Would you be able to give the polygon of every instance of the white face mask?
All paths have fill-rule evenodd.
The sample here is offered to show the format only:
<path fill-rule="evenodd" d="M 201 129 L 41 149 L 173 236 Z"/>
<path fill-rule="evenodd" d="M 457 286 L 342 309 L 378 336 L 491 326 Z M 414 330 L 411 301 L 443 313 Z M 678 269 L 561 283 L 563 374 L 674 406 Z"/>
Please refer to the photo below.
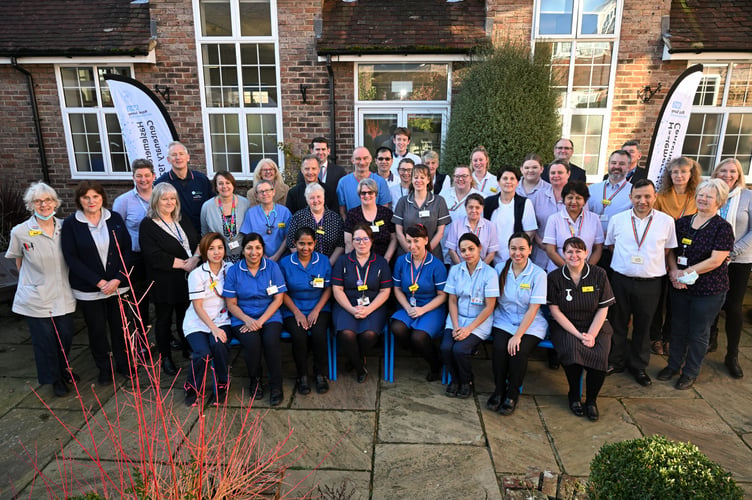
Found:
<path fill-rule="evenodd" d="M 678 280 L 679 282 L 689 286 L 693 285 L 697 280 L 699 276 L 697 272 L 693 270 L 692 272 L 679 277 Z"/>
<path fill-rule="evenodd" d="M 35 211 L 34 213 L 35 217 L 43 221 L 46 221 L 52 218 L 56 213 L 54 210 L 50 215 L 46 216 L 43 216 L 39 214 L 39 213 Z"/>

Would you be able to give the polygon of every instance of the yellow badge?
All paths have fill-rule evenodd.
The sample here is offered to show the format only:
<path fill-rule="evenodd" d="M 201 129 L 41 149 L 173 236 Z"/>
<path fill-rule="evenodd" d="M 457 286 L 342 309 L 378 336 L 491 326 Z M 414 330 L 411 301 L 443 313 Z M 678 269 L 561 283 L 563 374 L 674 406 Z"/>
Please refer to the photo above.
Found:
<path fill-rule="evenodd" d="M 29 236 L 33 236 L 42 235 L 43 233 L 43 231 L 39 230 L 29 230 Z"/>
<path fill-rule="evenodd" d="M 314 288 L 323 288 L 323 287 L 325 283 L 324 278 L 318 277 L 317 278 L 313 278 L 312 283 Z"/>
<path fill-rule="evenodd" d="M 375 221 L 374 225 L 376 226 L 380 226 L 384 225 L 384 221 L 382 220 L 378 220 L 380 221 Z"/>
<path fill-rule="evenodd" d="M 607 206 L 611 204 L 611 201 L 607 199 L 603 199 L 602 202 L 603 206 Z"/>
<path fill-rule="evenodd" d="M 277 224 L 278 228 L 285 228 L 286 226 L 287 225 L 283 222 L 281 222 Z"/>
<path fill-rule="evenodd" d="M 217 282 L 216 281 L 212 281 L 210 284 L 210 289 L 212 289 L 212 290 L 216 288 L 217 284 Z"/>
<path fill-rule="evenodd" d="M 317 229 L 316 232 L 316 234 L 319 234 L 324 235 L 325 233 L 325 231 L 321 229 Z"/>
<path fill-rule="evenodd" d="M 520 289 L 531 289 L 531 285 L 528 283 L 521 283 L 520 285 Z"/>
<path fill-rule="evenodd" d="M 690 245 L 692 244 L 692 240 L 688 238 L 682 238 L 681 243 L 685 245 Z"/>
<path fill-rule="evenodd" d="M 594 292 L 594 287 L 592 286 L 583 286 L 582 288 L 582 292 Z"/>
<path fill-rule="evenodd" d="M 495 187 L 491 187 L 490 190 L 491 192 L 496 193 L 498 190 L 499 189 Z"/>
<path fill-rule="evenodd" d="M 408 287 L 408 289 L 409 291 L 414 293 L 415 292 L 419 289 L 419 285 L 417 283 Z"/>
<path fill-rule="evenodd" d="M 360 291 L 366 291 L 368 290 L 368 286 L 366 285 L 359 285 L 358 287 L 357 285 L 357 290 Z"/>

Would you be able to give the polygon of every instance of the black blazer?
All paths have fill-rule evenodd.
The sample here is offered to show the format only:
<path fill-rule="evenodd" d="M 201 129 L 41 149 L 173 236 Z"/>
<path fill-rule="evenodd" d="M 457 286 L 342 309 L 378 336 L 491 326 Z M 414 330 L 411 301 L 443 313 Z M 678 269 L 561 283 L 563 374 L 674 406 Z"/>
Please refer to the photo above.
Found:
<path fill-rule="evenodd" d="M 347 174 L 344 168 L 333 163 L 329 160 L 327 168 L 327 178 L 324 185 L 334 192 L 336 198 L 336 191 L 339 180 Z M 305 182 L 301 172 L 299 172 L 297 180 L 298 184 Z M 333 210 L 338 213 L 338 203 Z"/>
<path fill-rule="evenodd" d="M 172 268 L 175 258 L 184 259 L 190 257 L 178 240 L 155 223 L 152 219 L 147 217 L 142 220 L 139 229 L 139 240 L 146 268 L 148 278 L 153 280 L 150 296 L 154 303 L 180 304 L 188 302 L 187 274 L 184 270 Z M 187 217 L 183 217 L 179 224 L 183 231 L 187 235 L 191 252 L 198 246 L 199 236 Z"/>
<path fill-rule="evenodd" d="M 64 221 L 61 233 L 61 245 L 64 257 L 69 269 L 69 281 L 72 288 L 82 292 L 95 292 L 99 291 L 96 285 L 102 279 L 109 281 L 113 279 L 121 279 L 121 286 L 128 286 L 128 282 L 122 262 L 131 262 L 131 240 L 123 219 L 117 212 L 111 211 L 106 223 L 110 237 L 106 265 L 103 266 L 95 244 L 87 223 L 81 222 L 76 219 L 76 213 L 71 214 Z"/>
<path fill-rule="evenodd" d="M 306 184 L 303 182 L 295 185 L 288 192 L 286 202 L 285 204 L 293 215 L 299 210 L 308 207 L 305 197 Z M 325 196 L 325 206 L 330 209 L 338 213 L 339 207 L 336 191 L 331 190 L 328 185 L 318 182 L 324 188 Z"/>
<path fill-rule="evenodd" d="M 570 174 L 569 181 L 578 181 L 587 182 L 587 178 L 585 170 L 578 166 L 570 163 Z M 541 178 L 549 183 L 549 169 L 550 165 L 546 165 L 542 174 Z"/>

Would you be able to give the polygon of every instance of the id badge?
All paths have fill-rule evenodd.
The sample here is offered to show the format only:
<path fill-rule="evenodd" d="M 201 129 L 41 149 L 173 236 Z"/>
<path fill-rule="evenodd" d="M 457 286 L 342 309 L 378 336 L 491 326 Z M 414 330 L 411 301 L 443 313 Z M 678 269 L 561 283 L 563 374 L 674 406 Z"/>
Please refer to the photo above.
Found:
<path fill-rule="evenodd" d="M 362 285 L 358 285 L 357 288 L 358 291 L 363 292 L 368 290 L 368 286 L 364 284 Z"/>
<path fill-rule="evenodd" d="M 475 305 L 483 305 L 484 303 L 484 299 L 480 297 L 472 297 L 470 300 L 470 304 Z"/>
<path fill-rule="evenodd" d="M 416 283 L 417 284 L 413 284 L 408 287 L 408 290 L 413 293 L 415 292 L 419 289 L 419 285 Z"/>
<path fill-rule="evenodd" d="M 420 218 L 423 218 L 430 217 L 430 211 L 428 210 L 421 210 L 418 215 L 419 215 Z"/>
<path fill-rule="evenodd" d="M 274 295 L 278 293 L 278 288 L 276 285 L 272 285 L 268 287 L 267 287 L 266 291 L 267 295 Z"/>
<path fill-rule="evenodd" d="M 688 264 L 688 258 L 685 256 L 679 256 L 677 259 L 677 261 L 678 265 L 685 266 L 689 265 Z"/>
<path fill-rule="evenodd" d="M 374 224 L 375 225 L 371 225 L 370 227 L 372 231 L 372 233 L 379 233 L 379 226 Z"/>
<path fill-rule="evenodd" d="M 316 234 L 323 235 L 325 235 L 325 231 L 322 229 L 317 229 L 316 232 Z"/>
<path fill-rule="evenodd" d="M 370 300 L 367 296 L 363 296 L 357 299 L 357 304 L 360 306 L 367 306 L 370 304 Z"/>
<path fill-rule="evenodd" d="M 410 306 L 415 307 L 417 306 L 417 301 L 415 297 L 413 296 L 412 295 L 409 299 L 409 302 Z"/>
<path fill-rule="evenodd" d="M 312 283 L 313 288 L 324 288 L 324 278 L 316 277 L 318 278 L 313 278 Z"/>
<path fill-rule="evenodd" d="M 600 215 L 600 221 L 605 222 L 607 222 L 609 220 L 609 216 L 605 213 Z"/>
<path fill-rule="evenodd" d="M 644 264 L 644 258 L 638 255 L 632 255 L 630 261 L 631 259 L 631 263 L 640 265 Z"/>
<path fill-rule="evenodd" d="M 229 249 L 232 250 L 236 249 L 240 247 L 240 243 L 236 240 L 231 240 L 228 245 Z"/>

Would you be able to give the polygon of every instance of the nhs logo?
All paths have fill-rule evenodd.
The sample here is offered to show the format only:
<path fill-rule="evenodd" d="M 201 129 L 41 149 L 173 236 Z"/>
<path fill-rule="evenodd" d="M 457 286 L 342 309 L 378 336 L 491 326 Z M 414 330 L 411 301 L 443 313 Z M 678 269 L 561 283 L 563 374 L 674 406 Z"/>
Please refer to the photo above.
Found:
<path fill-rule="evenodd" d="M 682 105 L 682 102 L 677 100 L 672 102 L 672 109 L 681 109 Z"/>

